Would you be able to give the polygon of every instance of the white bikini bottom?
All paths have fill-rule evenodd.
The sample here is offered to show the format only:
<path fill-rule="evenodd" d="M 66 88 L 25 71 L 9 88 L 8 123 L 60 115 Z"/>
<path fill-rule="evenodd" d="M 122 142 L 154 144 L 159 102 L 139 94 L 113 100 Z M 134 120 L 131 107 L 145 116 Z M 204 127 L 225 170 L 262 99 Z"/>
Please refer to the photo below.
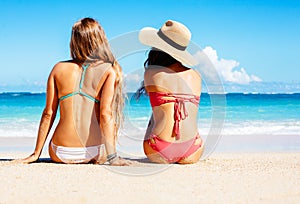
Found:
<path fill-rule="evenodd" d="M 103 148 L 105 148 L 104 144 L 99 145 L 95 146 L 83 147 L 70 147 L 58 146 L 52 143 L 52 140 L 51 142 L 51 146 L 53 151 L 60 160 L 65 163 L 87 163 L 91 161 L 92 159 L 96 159 L 103 150 Z"/>

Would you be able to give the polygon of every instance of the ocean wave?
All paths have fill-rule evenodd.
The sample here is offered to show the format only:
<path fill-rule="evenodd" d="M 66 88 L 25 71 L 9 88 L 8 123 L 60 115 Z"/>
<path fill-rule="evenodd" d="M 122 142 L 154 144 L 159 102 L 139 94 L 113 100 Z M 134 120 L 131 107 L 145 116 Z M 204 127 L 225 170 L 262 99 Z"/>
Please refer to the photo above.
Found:
<path fill-rule="evenodd" d="M 299 135 L 300 138 L 300 121 L 297 119 L 291 119 L 289 120 L 243 120 L 245 121 L 237 120 L 225 120 L 223 126 L 224 127 L 217 127 L 221 132 L 222 135 L 228 135 L 226 136 L 235 135 Z M 21 118 L 12 120 L 6 118 L 2 118 L 0 121 L 0 137 L 35 137 L 37 133 L 39 124 L 39 120 L 29 120 L 25 118 Z M 139 117 L 137 118 L 133 118 L 129 120 L 125 120 L 124 127 L 121 131 L 123 135 L 135 138 L 140 138 L 144 136 L 148 123 L 149 117 Z M 208 135 L 216 127 L 213 120 L 210 118 L 202 119 L 204 118 L 198 120 L 198 127 L 200 135 Z M 56 120 L 53 126 L 52 131 L 54 130 L 58 121 Z"/>
<path fill-rule="evenodd" d="M 5 128 L 7 129 L 2 129 L 1 127 L 0 132 L 0 137 L 35 137 L 37 134 L 37 128 L 31 128 L 26 127 L 17 129 L 13 128 L 9 129 Z"/>
<path fill-rule="evenodd" d="M 224 122 L 224 127 L 217 127 L 220 130 L 222 135 L 299 135 L 300 138 L 300 122 L 292 120 L 290 121 L 280 121 L 282 122 L 274 121 L 257 121 L 235 122 Z M 135 122 L 133 123 L 127 123 L 122 131 L 122 134 L 134 138 L 139 138 L 144 135 L 145 131 L 146 131 L 147 123 L 143 122 Z M 199 120 L 198 128 L 201 135 L 208 135 L 211 130 L 216 127 L 209 119 Z"/>
<path fill-rule="evenodd" d="M 39 122 L 37 121 L 29 121 L 25 119 L 20 119 L 17 123 L 15 119 L 12 123 L 12 121 L 7 121 L 3 123 L 0 123 L 0 137 L 36 137 L 38 132 L 39 124 Z M 52 135 L 54 131 L 54 128 L 50 131 L 50 133 L 48 134 Z M 55 127 L 56 127 L 57 123 L 57 122 L 58 121 L 54 122 L 53 127 Z"/>
<path fill-rule="evenodd" d="M 0 96 L 13 97 L 28 96 L 33 96 L 44 95 L 47 93 L 41 92 L 2 92 L 1 91 Z"/>
<path fill-rule="evenodd" d="M 280 122 L 272 121 L 246 121 L 248 122 L 228 123 L 224 123 L 224 127 L 222 129 L 221 134 L 224 135 L 299 135 L 300 138 L 300 122 L 298 121 L 284 121 Z M 199 132 L 205 135 L 208 135 L 213 125 L 206 123 L 202 123 L 200 124 L 199 125 Z"/>
<path fill-rule="evenodd" d="M 228 96 L 233 95 L 299 95 L 300 93 L 300 91 L 294 91 L 296 92 L 288 91 L 284 92 L 278 91 L 279 92 L 273 91 L 270 92 L 266 91 L 260 91 L 262 92 L 257 91 L 247 92 L 249 91 L 239 92 L 226 92 L 228 91 L 220 92 L 210 92 L 204 91 L 200 94 L 203 96 L 216 95 L 224 95 Z M 10 97 L 15 98 L 13 97 L 32 96 L 43 96 L 47 93 L 43 92 L 0 92 L 0 97 Z M 130 96 L 135 93 L 129 92 L 128 91 L 127 95 Z M 147 97 L 149 96 L 145 96 L 143 97 Z"/>
<path fill-rule="evenodd" d="M 225 123 L 223 128 L 220 127 L 221 131 L 221 135 L 225 136 L 236 135 L 299 135 L 300 139 L 300 122 L 287 122 L 289 121 L 281 122 L 271 122 L 255 121 L 250 122 L 240 123 Z M 0 126 L 0 137 L 35 137 L 37 133 L 38 129 L 38 123 L 34 124 L 28 124 L 12 126 Z M 146 129 L 147 123 L 131 123 L 123 128 L 121 131 L 121 135 L 135 139 L 140 140 L 144 136 Z M 198 128 L 201 135 L 207 136 L 215 127 L 208 122 L 199 124 Z"/>

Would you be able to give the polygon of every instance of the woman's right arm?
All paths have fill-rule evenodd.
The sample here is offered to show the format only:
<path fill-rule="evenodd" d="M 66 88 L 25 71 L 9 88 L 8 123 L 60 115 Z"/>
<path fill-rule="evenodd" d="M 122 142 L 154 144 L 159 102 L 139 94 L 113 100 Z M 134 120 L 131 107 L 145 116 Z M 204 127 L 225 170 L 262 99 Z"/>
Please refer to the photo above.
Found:
<path fill-rule="evenodd" d="M 58 100 L 57 89 L 55 84 L 54 73 L 54 69 L 53 69 L 49 76 L 47 84 L 46 103 L 46 105 L 41 118 L 38 133 L 35 150 L 34 151 L 30 156 L 19 161 L 23 163 L 28 163 L 35 162 L 39 157 L 41 153 L 47 137 L 55 119 L 58 106 Z"/>

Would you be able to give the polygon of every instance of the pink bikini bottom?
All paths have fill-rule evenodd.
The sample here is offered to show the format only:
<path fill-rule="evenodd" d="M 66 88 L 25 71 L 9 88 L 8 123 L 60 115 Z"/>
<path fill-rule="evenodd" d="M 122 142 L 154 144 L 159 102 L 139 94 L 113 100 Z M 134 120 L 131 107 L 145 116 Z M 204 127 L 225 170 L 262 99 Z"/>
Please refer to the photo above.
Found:
<path fill-rule="evenodd" d="M 151 147 L 152 149 L 156 151 L 164 158 L 170 163 L 178 162 L 179 161 L 191 155 L 199 149 L 202 145 L 202 139 L 199 144 L 195 145 L 195 141 L 200 138 L 199 134 L 196 135 L 196 137 L 190 140 L 184 142 L 178 143 L 169 142 L 164 140 L 163 140 L 157 136 L 152 134 L 149 139 L 145 140 Z"/>

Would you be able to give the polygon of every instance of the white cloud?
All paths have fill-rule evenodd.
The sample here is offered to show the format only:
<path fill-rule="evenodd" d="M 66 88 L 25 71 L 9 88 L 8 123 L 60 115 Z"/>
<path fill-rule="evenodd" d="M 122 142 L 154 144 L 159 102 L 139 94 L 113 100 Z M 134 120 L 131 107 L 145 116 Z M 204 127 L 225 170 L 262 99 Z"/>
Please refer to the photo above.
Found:
<path fill-rule="evenodd" d="M 220 58 L 218 57 L 217 52 L 216 50 L 209 46 L 208 46 L 203 49 L 203 53 L 196 53 L 199 58 L 200 62 L 205 58 L 203 55 L 204 54 L 209 58 L 210 62 L 214 67 L 224 82 L 230 82 L 240 84 L 247 84 L 251 82 L 260 82 L 262 81 L 258 76 L 254 75 L 249 75 L 245 69 L 243 67 L 239 69 L 239 62 L 235 61 L 236 60 L 231 60 Z M 204 65 L 208 65 L 207 61 Z M 206 75 L 210 75 L 212 74 L 206 73 Z M 204 71 L 207 72 L 208 70 Z"/>
<path fill-rule="evenodd" d="M 135 82 L 135 83 L 141 80 L 142 78 L 143 77 L 139 74 L 125 74 L 125 76 L 126 80 Z"/>
<path fill-rule="evenodd" d="M 228 84 L 233 83 L 231 84 L 244 85 L 248 84 L 251 82 L 261 82 L 262 80 L 257 76 L 252 74 L 248 74 L 245 68 L 239 68 L 240 63 L 235 60 L 230 60 L 221 58 L 217 55 L 217 51 L 212 48 L 213 47 L 207 46 L 203 50 L 196 53 L 195 56 L 199 61 L 201 65 L 198 71 L 202 74 L 202 78 L 205 82 L 207 86 L 209 86 L 210 92 L 224 92 L 222 82 L 228 82 Z M 128 73 L 124 74 L 125 87 L 124 88 L 126 92 L 135 92 L 140 86 L 143 80 L 144 68 L 139 68 Z"/>
<path fill-rule="evenodd" d="M 140 86 L 140 85 L 143 80 L 143 75 L 144 69 L 140 69 L 130 73 L 124 74 L 125 86 L 125 91 L 128 92 L 133 92 L 137 91 L 137 90 Z"/>

